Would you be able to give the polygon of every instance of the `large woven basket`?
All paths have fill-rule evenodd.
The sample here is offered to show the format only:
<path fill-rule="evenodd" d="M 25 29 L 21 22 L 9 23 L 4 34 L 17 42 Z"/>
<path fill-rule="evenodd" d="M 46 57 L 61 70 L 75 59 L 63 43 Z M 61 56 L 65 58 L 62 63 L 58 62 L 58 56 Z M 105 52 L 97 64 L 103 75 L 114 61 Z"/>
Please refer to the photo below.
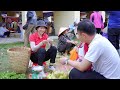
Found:
<path fill-rule="evenodd" d="M 24 47 L 17 47 L 15 48 L 11 48 L 7 50 L 8 55 L 9 59 L 10 67 L 11 70 L 16 72 L 19 73 L 26 73 L 26 69 L 27 70 L 30 58 L 30 56 L 31 52 L 29 51 L 31 51 L 30 48 Z"/>

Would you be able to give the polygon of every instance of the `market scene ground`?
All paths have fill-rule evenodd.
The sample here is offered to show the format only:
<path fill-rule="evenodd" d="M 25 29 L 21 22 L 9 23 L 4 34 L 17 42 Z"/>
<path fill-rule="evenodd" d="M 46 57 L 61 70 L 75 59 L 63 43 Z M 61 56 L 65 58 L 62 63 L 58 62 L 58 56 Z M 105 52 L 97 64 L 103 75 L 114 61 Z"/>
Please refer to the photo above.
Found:
<path fill-rule="evenodd" d="M 5 72 L 10 71 L 9 66 L 10 68 L 9 63 L 9 59 L 7 53 L 7 49 L 14 47 L 20 47 L 24 45 L 23 40 L 19 38 L 15 38 L 13 37 L 11 38 L 0 38 L 0 72 Z M 71 67 L 69 66 L 64 66 L 60 64 L 59 59 L 61 56 L 58 52 L 57 54 L 56 61 L 55 68 L 56 66 L 56 71 L 61 71 L 65 72 L 65 73 L 70 71 Z M 31 73 L 32 75 L 31 68 L 32 67 L 29 67 L 26 73 L 26 78 L 31 79 Z M 57 43 L 57 36 L 51 36 L 51 39 L 52 37 L 56 46 Z M 46 61 L 47 65 L 44 67 L 46 67 L 45 71 L 48 72 L 45 74 L 51 73 L 51 71 L 49 71 L 47 67 L 48 67 L 48 61 L 47 63 Z M 23 78 L 22 76 L 21 80 Z M 0 78 L 2 77 L 0 74 L 1 77 Z"/>
<path fill-rule="evenodd" d="M 107 79 L 116 79 L 120 78 L 119 69 L 120 63 L 119 65 L 120 48 L 119 50 L 120 44 L 120 11 L 0 11 L 1 14 L 0 19 L 0 79 L 76 79 L 74 78 L 81 79 L 97 79 L 102 78 Z"/>

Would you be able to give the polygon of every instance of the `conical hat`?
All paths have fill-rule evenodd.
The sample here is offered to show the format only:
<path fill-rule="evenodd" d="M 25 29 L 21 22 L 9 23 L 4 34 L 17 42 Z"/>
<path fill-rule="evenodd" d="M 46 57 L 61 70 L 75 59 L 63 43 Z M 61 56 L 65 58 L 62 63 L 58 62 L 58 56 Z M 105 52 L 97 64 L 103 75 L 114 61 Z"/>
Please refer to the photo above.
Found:
<path fill-rule="evenodd" d="M 58 36 L 64 32 L 64 31 L 68 29 L 68 27 L 61 27 L 59 31 Z"/>

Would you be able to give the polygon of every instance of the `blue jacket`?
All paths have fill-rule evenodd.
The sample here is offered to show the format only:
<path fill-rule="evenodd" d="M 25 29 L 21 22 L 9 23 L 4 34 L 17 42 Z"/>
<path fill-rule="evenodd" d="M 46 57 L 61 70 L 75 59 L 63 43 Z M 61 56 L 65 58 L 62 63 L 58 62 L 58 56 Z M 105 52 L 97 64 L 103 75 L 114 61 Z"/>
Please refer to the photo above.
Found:
<path fill-rule="evenodd" d="M 70 31 L 73 31 L 75 28 L 74 24 L 70 25 L 69 26 Z"/>
<path fill-rule="evenodd" d="M 37 24 L 37 20 L 36 13 L 35 11 L 28 11 L 27 14 L 27 23 L 30 24 L 36 25 Z"/>
<path fill-rule="evenodd" d="M 109 15 L 108 26 L 108 28 L 120 28 L 120 11 L 108 11 Z"/>

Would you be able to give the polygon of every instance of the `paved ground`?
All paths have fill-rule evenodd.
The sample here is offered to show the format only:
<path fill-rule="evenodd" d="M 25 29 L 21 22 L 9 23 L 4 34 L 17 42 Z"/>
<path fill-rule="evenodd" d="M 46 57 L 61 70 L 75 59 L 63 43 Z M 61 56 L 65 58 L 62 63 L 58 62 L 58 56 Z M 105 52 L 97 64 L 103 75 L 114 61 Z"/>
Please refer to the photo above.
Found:
<path fill-rule="evenodd" d="M 9 38 L 0 38 L 0 44 L 12 43 L 17 42 L 23 42 L 24 40 L 20 38 L 11 37 Z M 50 36 L 50 38 L 54 40 L 59 38 L 56 37 L 58 36 Z"/>
<path fill-rule="evenodd" d="M 16 38 L 12 37 L 10 38 L 0 38 L 0 44 L 12 43 L 17 42 L 23 42 L 23 39 L 19 38 Z"/>

